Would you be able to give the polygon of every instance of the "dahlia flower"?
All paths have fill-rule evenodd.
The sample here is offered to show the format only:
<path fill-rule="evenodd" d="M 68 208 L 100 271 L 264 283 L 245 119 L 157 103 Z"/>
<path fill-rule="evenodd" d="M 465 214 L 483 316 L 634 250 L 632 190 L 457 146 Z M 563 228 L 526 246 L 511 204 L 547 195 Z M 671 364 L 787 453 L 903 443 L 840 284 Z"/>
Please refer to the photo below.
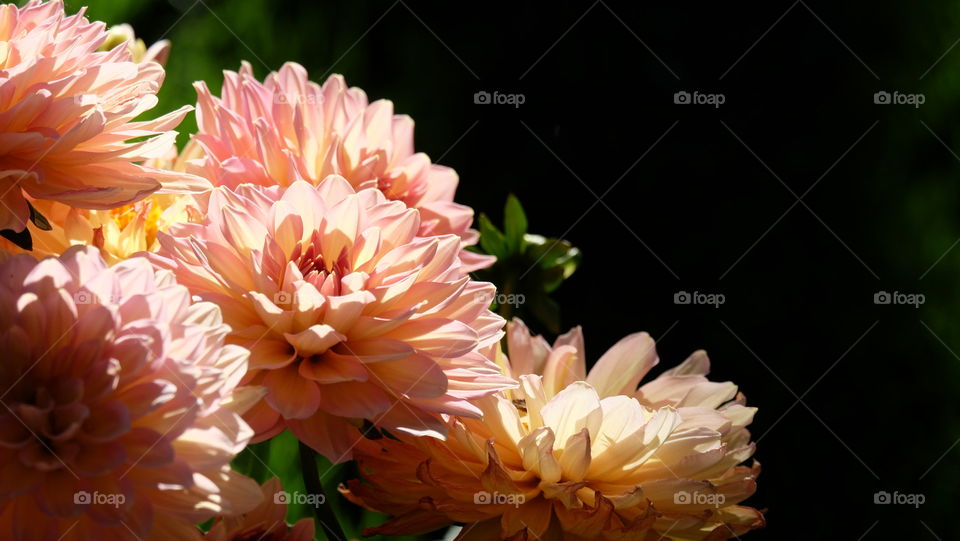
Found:
<path fill-rule="evenodd" d="M 108 37 L 104 23 L 87 21 L 83 11 L 66 17 L 61 0 L 46 2 L 31 0 L 22 9 L 13 4 L 0 5 L 0 166 L 0 230 L 24 231 L 32 213 L 25 193 L 34 199 L 58 201 L 79 208 L 108 209 L 132 203 L 162 188 L 172 191 L 199 191 L 209 188 L 209 183 L 194 175 L 157 169 L 135 163 L 163 154 L 177 135 L 172 130 L 192 107 L 187 106 L 153 120 L 132 122 L 133 118 L 157 105 L 156 93 L 165 75 L 159 63 L 135 63 L 128 47 L 116 47 L 108 51 L 97 51 Z"/>
<path fill-rule="evenodd" d="M 99 249 L 104 259 L 110 266 L 143 251 L 155 252 L 159 247 L 157 232 L 164 231 L 175 223 L 196 219 L 198 206 L 191 195 L 183 194 L 165 194 L 155 193 L 138 202 L 108 210 L 94 210 L 74 208 L 54 201 L 34 201 L 33 205 L 47 220 L 51 229 L 32 233 L 33 247 L 31 251 L 25 251 L 5 239 L 0 239 L 0 249 L 15 253 L 29 253 L 38 259 L 61 254 L 68 248 L 75 245 L 93 246 Z"/>
<path fill-rule="evenodd" d="M 454 235 L 420 237 L 419 211 L 385 198 L 376 188 L 356 191 L 344 178 L 332 175 L 315 186 L 301 180 L 288 187 L 246 185 L 212 190 L 203 223 L 180 223 L 159 234 L 160 251 L 149 256 L 160 267 L 172 269 L 193 294 L 221 306 L 226 322 L 234 329 L 229 341 L 251 349 L 250 371 L 244 383 L 269 388 L 268 396 L 246 416 L 261 441 L 288 428 L 302 441 L 335 462 L 349 459 L 363 418 L 377 426 L 418 435 L 442 436 L 446 428 L 439 414 L 479 416 L 480 410 L 469 401 L 513 385 L 483 353 L 500 339 L 504 320 L 487 309 L 495 293 L 493 284 L 470 281 L 458 258 L 460 239 Z"/>
<path fill-rule="evenodd" d="M 93 247 L 73 247 L 60 257 L 37 261 L 26 254 L 15 255 L 0 264 L 0 347 L 4 351 L 0 403 L 0 533 L 13 541 L 109 539 L 129 539 L 131 534 L 145 541 L 201 539 L 195 524 L 217 515 L 244 512 L 258 505 L 261 495 L 256 482 L 230 470 L 229 461 L 247 444 L 253 432 L 238 414 L 263 394 L 257 389 L 234 391 L 246 368 L 248 351 L 223 342 L 229 330 L 222 322 L 219 308 L 207 302 L 191 303 L 190 294 L 166 271 L 156 272 L 146 260 L 137 257 L 109 268 Z"/>
<path fill-rule="evenodd" d="M 315 534 L 314 522 L 308 518 L 301 519 L 290 528 L 286 522 L 286 495 L 279 480 L 274 478 L 264 483 L 261 488 L 263 499 L 260 505 L 247 513 L 233 517 L 219 517 L 205 536 L 203 541 L 313 541 Z"/>
<path fill-rule="evenodd" d="M 154 193 L 137 202 L 107 210 L 81 209 L 53 201 L 27 199 L 46 219 L 49 229 L 32 231 L 32 250 L 26 250 L 5 239 L 0 238 L 0 249 L 13 253 L 29 253 L 38 259 L 61 254 L 72 245 L 96 246 L 109 266 L 144 251 L 156 252 L 158 248 L 157 232 L 167 230 L 172 224 L 198 219 L 202 204 L 195 199 L 203 194 Z M 176 145 L 171 144 L 162 156 L 148 160 L 145 164 L 159 169 L 183 171 L 185 155 L 177 153 Z"/>
<path fill-rule="evenodd" d="M 198 132 L 189 145 L 202 148 L 203 158 L 195 161 L 190 171 L 210 179 L 214 184 L 234 187 L 241 183 L 287 186 L 300 179 L 316 184 L 331 174 L 343 175 L 357 190 L 371 187 L 380 189 L 388 199 L 400 201 L 420 211 L 422 236 L 453 234 L 460 236 L 463 247 L 478 241 L 478 232 L 469 229 L 473 219 L 473 209 L 453 202 L 459 178 L 453 169 L 433 164 L 423 152 L 415 153 L 413 137 L 414 122 L 409 116 L 393 114 L 393 103 L 382 99 L 370 104 L 365 93 L 359 88 L 348 88 L 342 75 L 331 75 L 322 86 L 308 80 L 307 71 L 297 63 L 287 63 L 277 72 L 269 74 L 263 83 L 257 81 L 248 62 L 243 64 L 238 72 L 225 71 L 221 97 L 214 97 L 204 82 L 194 83 L 198 94 L 197 114 Z M 466 270 L 470 271 L 489 266 L 495 258 L 464 251 L 461 255 Z"/>
<path fill-rule="evenodd" d="M 628 336 L 604 355 L 585 379 L 582 368 L 583 337 L 578 329 L 561 338 L 553 349 L 539 337 L 531 337 L 519 321 L 508 328 L 511 359 L 500 361 L 520 378 L 521 388 L 482 399 L 483 421 L 451 418 L 447 441 L 405 438 L 362 442 L 355 453 L 364 481 L 351 481 L 343 491 L 352 502 L 394 515 L 394 519 L 365 533 L 394 535 L 426 532 L 456 521 L 465 523 L 458 540 L 518 539 L 565 540 L 613 539 L 676 540 L 728 539 L 763 525 L 763 516 L 755 509 L 736 505 L 754 492 L 759 466 L 737 466 L 752 455 L 754 447 L 745 428 L 754 414 L 732 383 L 707 382 L 708 359 L 701 351 L 636 391 L 636 384 L 657 361 L 653 341 L 644 333 Z"/>

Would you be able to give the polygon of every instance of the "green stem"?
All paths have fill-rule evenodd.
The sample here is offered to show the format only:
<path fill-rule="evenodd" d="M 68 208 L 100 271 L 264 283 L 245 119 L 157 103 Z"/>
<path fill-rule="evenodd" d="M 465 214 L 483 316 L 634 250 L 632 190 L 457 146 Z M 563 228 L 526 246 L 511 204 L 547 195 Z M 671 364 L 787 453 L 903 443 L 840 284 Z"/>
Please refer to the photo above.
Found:
<path fill-rule="evenodd" d="M 501 299 L 507 300 L 513 292 L 514 288 L 514 281 L 512 277 L 506 279 L 502 288 L 497 290 L 498 294 L 502 295 Z M 513 306 L 507 303 L 503 303 L 498 305 L 497 314 L 509 321 L 513 315 Z"/>
<path fill-rule="evenodd" d="M 330 541 L 346 541 L 347 537 L 333 511 L 332 503 L 323 489 L 316 463 L 316 452 L 311 448 L 302 442 L 299 442 L 299 453 L 304 484 L 308 494 L 323 495 L 324 499 L 324 504 L 314 506 L 314 512 L 317 529 L 323 531 L 324 537 Z"/>

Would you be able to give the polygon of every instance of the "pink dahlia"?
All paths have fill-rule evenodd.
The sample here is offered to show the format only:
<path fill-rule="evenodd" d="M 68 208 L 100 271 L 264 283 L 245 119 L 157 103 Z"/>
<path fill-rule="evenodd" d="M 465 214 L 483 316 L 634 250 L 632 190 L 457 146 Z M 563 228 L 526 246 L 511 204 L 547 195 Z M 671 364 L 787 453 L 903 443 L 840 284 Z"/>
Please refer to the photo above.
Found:
<path fill-rule="evenodd" d="M 495 293 L 493 284 L 471 281 L 459 260 L 460 239 L 454 235 L 420 237 L 420 214 L 374 189 L 355 190 L 344 178 L 332 175 L 315 186 L 300 180 L 287 187 L 243 184 L 232 190 L 222 187 L 212 191 L 203 222 L 172 225 L 168 234 L 159 233 L 160 251 L 151 257 L 159 266 L 172 269 L 193 294 L 221 305 L 226 322 L 234 329 L 229 341 L 251 348 L 250 371 L 244 383 L 265 386 L 270 394 L 246 416 L 262 441 L 288 427 L 297 437 L 335 462 L 348 459 L 359 434 L 356 428 L 365 419 L 380 427 L 420 435 L 442 436 L 446 429 L 440 414 L 481 415 L 472 400 L 513 385 L 483 353 L 501 338 L 504 320 L 487 309 Z"/>
<path fill-rule="evenodd" d="M 0 537 L 16 541 L 108 539 L 179 540 L 201 539 L 195 524 L 217 515 L 244 512 L 258 505 L 261 495 L 255 482 L 230 470 L 229 461 L 247 444 L 253 432 L 237 413 L 259 398 L 258 390 L 233 391 L 246 370 L 248 351 L 223 342 L 229 330 L 222 322 L 219 308 L 208 302 L 191 303 L 190 293 L 166 271 L 156 272 L 145 259 L 131 259 L 109 268 L 93 247 L 73 247 L 60 257 L 38 261 L 27 255 L 15 255 L 0 264 L 0 348 L 4 352 L 0 377 L 0 525 Z"/>
<path fill-rule="evenodd" d="M 370 104 L 365 93 L 359 88 L 348 88 L 342 76 L 332 74 L 322 86 L 308 80 L 307 71 L 297 63 L 286 63 L 278 72 L 270 73 L 262 84 L 256 80 L 249 63 L 243 63 L 239 72 L 225 71 L 221 98 L 214 97 L 204 82 L 195 83 L 198 96 L 197 118 L 199 130 L 191 143 L 202 147 L 203 155 L 190 170 L 220 185 L 233 187 L 241 183 L 287 186 L 298 180 L 305 180 L 315 185 L 332 173 L 342 176 L 357 190 L 371 187 L 380 189 L 388 199 L 400 201 L 420 211 L 422 236 L 453 234 L 460 236 L 463 247 L 475 244 L 479 235 L 470 228 L 473 218 L 473 209 L 453 202 L 459 178 L 453 169 L 433 164 L 425 153 L 414 151 L 414 123 L 410 116 L 393 114 L 393 103 L 382 99 Z M 493 258 L 463 251 L 465 270 L 471 271 L 492 264 Z"/>
<path fill-rule="evenodd" d="M 13 4 L 0 5 L 0 196 L 0 229 L 24 230 L 31 214 L 25 193 L 34 198 L 52 200 L 81 208 L 108 209 L 134 202 L 163 187 L 169 190 L 202 190 L 209 184 L 199 177 L 134 164 L 163 154 L 175 137 L 173 129 L 192 107 L 185 107 L 153 120 L 132 122 L 133 118 L 157 105 L 156 94 L 165 75 L 161 66 L 155 62 L 135 63 L 129 47 L 115 47 L 107 52 L 98 50 L 108 37 L 104 23 L 87 21 L 83 11 L 67 17 L 61 1 L 30 0 L 22 9 Z"/>

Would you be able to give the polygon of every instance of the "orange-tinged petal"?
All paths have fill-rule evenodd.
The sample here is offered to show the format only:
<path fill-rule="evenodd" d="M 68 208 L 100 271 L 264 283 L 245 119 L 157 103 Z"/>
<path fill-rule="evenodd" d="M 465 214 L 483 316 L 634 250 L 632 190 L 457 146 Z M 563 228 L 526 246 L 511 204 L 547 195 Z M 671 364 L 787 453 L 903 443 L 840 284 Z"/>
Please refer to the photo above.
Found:
<path fill-rule="evenodd" d="M 320 403 L 321 393 L 315 382 L 301 377 L 296 366 L 289 365 L 283 368 L 268 371 L 263 381 L 264 385 L 271 390 L 265 399 L 285 417 L 296 419 L 306 419 L 315 413 Z"/>

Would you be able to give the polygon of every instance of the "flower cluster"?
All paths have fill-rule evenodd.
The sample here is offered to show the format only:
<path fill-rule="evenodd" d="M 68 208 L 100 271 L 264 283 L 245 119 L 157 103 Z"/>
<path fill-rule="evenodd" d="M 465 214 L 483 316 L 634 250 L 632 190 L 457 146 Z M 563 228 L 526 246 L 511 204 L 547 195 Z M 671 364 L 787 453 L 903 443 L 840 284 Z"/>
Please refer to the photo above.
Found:
<path fill-rule="evenodd" d="M 625 337 L 588 368 L 579 327 L 549 343 L 516 318 L 508 322 L 490 308 L 501 303 L 494 284 L 476 280 L 470 273 L 491 266 L 496 258 L 477 252 L 472 209 L 454 201 L 459 176 L 413 148 L 413 121 L 334 75 L 320 85 L 294 62 L 258 81 L 248 64 L 226 74 L 219 98 L 196 82 L 198 130 L 179 152 L 174 129 L 193 107 L 189 105 L 151 120 L 134 120 L 155 106 L 171 44 L 144 45 L 126 24 L 110 28 L 79 13 L 67 15 L 61 0 L 31 0 L 24 6 L 0 5 L 0 359 L 0 538 L 18 541 L 101 539 L 155 541 L 310 541 L 322 527 L 341 538 L 329 507 L 316 522 L 302 516 L 302 498 L 315 507 L 326 505 L 316 455 L 335 464 L 355 459 L 361 476 L 340 486 L 343 499 L 393 517 L 365 534 L 416 535 L 463 522 L 457 539 L 710 540 L 734 538 L 765 524 L 762 513 L 740 503 L 754 493 L 759 469 L 747 427 L 755 414 L 733 383 L 708 380 L 709 361 L 703 352 L 641 384 L 658 361 L 653 340 L 643 332 Z M 580 254 L 530 241 L 516 201 L 503 234 L 482 246 L 537 246 L 552 289 L 571 273 Z M 295 440 L 303 472 L 282 483 L 311 490 L 291 499 L 274 472 L 249 446 Z M 259 460 L 272 475 L 241 466 L 245 457 Z"/>

